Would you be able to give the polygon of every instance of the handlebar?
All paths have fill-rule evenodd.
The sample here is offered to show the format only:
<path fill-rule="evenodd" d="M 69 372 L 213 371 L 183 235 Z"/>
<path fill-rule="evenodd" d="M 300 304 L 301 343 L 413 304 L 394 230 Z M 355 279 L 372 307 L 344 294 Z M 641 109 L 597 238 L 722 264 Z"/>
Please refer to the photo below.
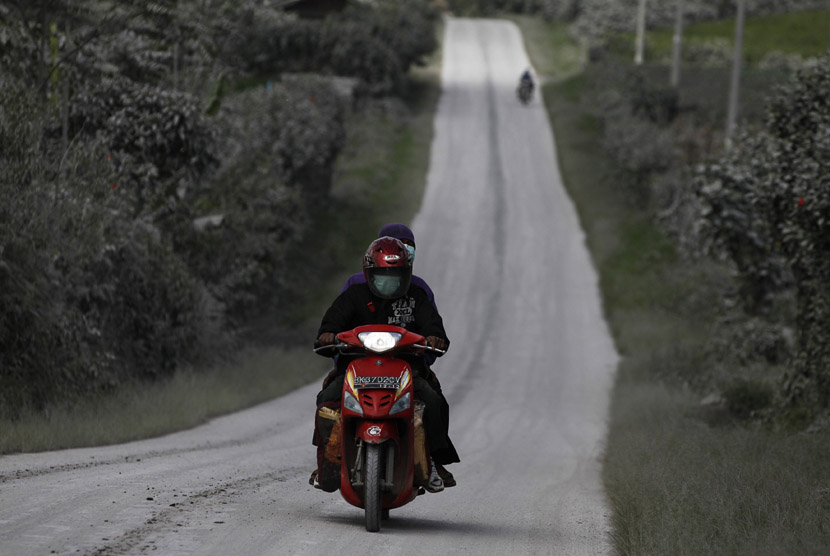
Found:
<path fill-rule="evenodd" d="M 319 353 L 330 350 L 337 350 L 343 353 L 343 350 L 347 348 L 352 348 L 356 350 L 361 350 L 358 347 L 344 342 L 339 342 L 332 344 L 313 348 L 314 353 Z M 443 350 L 426 345 L 417 344 L 413 344 L 412 347 L 423 349 L 425 351 L 433 352 L 442 355 L 446 353 L 446 350 Z"/>

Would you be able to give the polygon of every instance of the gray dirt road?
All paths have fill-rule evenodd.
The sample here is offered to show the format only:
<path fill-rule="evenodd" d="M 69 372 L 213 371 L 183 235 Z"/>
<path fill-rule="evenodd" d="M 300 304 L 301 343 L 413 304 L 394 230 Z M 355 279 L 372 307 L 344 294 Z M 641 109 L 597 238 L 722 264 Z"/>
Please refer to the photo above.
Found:
<path fill-rule="evenodd" d="M 429 181 L 423 205 L 413 225 L 418 245 L 415 270 L 433 286 L 453 346 L 436 367 L 452 407 L 451 432 L 463 460 L 454 469 L 460 485 L 441 494 L 423 496 L 393 514 L 379 535 L 365 532 L 362 513 L 336 495 L 315 491 L 306 482 L 315 457 L 310 441 L 316 383 L 285 397 L 186 432 L 122 446 L 0 457 L 0 556 L 63 554 L 264 555 L 323 554 L 610 554 L 608 513 L 598 475 L 610 388 L 617 357 L 601 313 L 596 278 L 572 204 L 562 188 L 550 128 L 539 100 L 524 108 L 517 102 L 513 88 L 528 63 L 517 27 L 502 21 L 448 20 L 444 45 L 443 92 L 438 112 Z"/>

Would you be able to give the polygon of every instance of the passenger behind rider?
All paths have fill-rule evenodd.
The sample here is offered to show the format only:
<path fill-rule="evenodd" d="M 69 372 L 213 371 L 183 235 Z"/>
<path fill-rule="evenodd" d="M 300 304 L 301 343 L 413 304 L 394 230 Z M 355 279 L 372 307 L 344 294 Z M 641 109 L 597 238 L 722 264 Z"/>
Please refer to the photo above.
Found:
<path fill-rule="evenodd" d="M 440 406 L 442 426 L 447 436 L 448 446 L 446 450 L 434 457 L 436 467 L 446 487 L 456 486 L 456 481 L 452 473 L 443 466 L 461 461 L 448 433 L 449 425 L 449 405 L 443 393 L 439 380 L 433 371 L 429 368 L 426 377 L 430 385 L 441 397 L 441 402 Z M 414 262 L 416 250 L 415 240 L 413 231 L 405 225 L 400 223 L 388 223 L 381 228 L 377 238 L 392 237 L 402 242 L 410 253 Z M 425 280 L 418 276 L 413 274 L 411 280 L 411 285 L 422 289 L 426 292 L 433 307 L 437 310 L 434 293 Z M 361 272 L 350 276 L 343 288 L 342 293 L 353 285 L 366 283 L 365 273 Z M 431 367 L 437 357 L 431 353 L 427 353 L 424 357 L 427 366 Z M 336 368 L 331 374 L 337 373 Z"/>
<path fill-rule="evenodd" d="M 334 344 L 338 333 L 369 324 L 385 324 L 403 327 L 425 337 L 427 345 L 444 350 L 449 344 L 441 316 L 432 304 L 425 290 L 411 285 L 412 269 L 412 257 L 403 243 L 391 237 L 383 237 L 372 242 L 364 256 L 365 282 L 352 285 L 339 295 L 326 312 L 321 322 L 315 348 Z M 415 396 L 425 404 L 424 423 L 428 445 L 433 459 L 446 452 L 449 443 L 445 428 L 442 424 L 440 407 L 441 397 L 424 377 L 428 370 L 422 358 L 416 357 L 409 361 L 413 368 L 415 377 L 413 381 Z M 336 359 L 336 375 L 317 395 L 317 408 L 323 404 L 340 401 L 347 366 L 356 356 L 341 354 Z M 430 492 L 439 492 L 445 487 L 433 463 L 428 484 L 424 485 Z"/>

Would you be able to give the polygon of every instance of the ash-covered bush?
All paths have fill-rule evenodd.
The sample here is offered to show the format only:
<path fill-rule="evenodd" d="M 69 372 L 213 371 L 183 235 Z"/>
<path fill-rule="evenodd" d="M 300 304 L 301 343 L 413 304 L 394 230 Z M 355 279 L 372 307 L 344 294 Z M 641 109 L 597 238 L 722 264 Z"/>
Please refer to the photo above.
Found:
<path fill-rule="evenodd" d="M 736 417 L 744 419 L 749 418 L 772 405 L 775 395 L 774 386 L 758 380 L 736 379 L 726 386 L 723 392 L 723 396 L 727 409 Z"/>
<path fill-rule="evenodd" d="M 570 21 L 576 16 L 580 8 L 580 0 L 449 0 L 447 3 L 451 11 L 457 16 L 491 16 L 503 13 L 532 14 L 540 15 L 549 20 Z"/>
<path fill-rule="evenodd" d="M 658 84 L 649 80 L 641 73 L 635 71 L 628 75 L 625 85 L 624 93 L 631 106 L 632 114 L 660 126 L 665 126 L 673 121 L 679 115 L 679 97 L 676 88 L 663 84 Z"/>
<path fill-rule="evenodd" d="M 605 127 L 603 145 L 607 152 L 612 155 L 620 166 L 642 177 L 642 182 L 647 186 L 650 175 L 667 171 L 673 163 L 675 156 L 673 138 L 671 131 L 654 123 L 650 119 L 641 117 L 631 111 L 630 105 L 622 104 L 606 112 Z"/>
<path fill-rule="evenodd" d="M 250 17 L 249 40 L 237 45 L 239 58 L 247 62 L 246 70 L 255 74 L 268 76 L 285 72 L 311 72 L 358 78 L 367 84 L 371 91 L 382 93 L 388 93 L 401 85 L 410 67 L 419 63 L 436 48 L 434 27 L 438 14 L 425 0 L 407 0 L 395 2 L 359 3 L 351 4 L 343 11 L 320 20 L 302 20 L 285 16 Z"/>
<path fill-rule="evenodd" d="M 223 104 L 216 123 L 223 141 L 219 148 L 223 156 L 222 166 L 226 169 L 241 165 L 270 166 L 265 179 L 276 179 L 298 190 L 307 198 L 319 201 L 328 194 L 333 164 L 345 140 L 343 121 L 344 102 L 327 79 L 310 75 L 286 76 L 268 88 L 260 87 L 229 97 Z"/>
<path fill-rule="evenodd" d="M 732 62 L 734 50 L 730 40 L 723 38 L 711 38 L 701 42 L 693 42 L 684 46 L 683 53 L 683 60 L 701 67 L 716 68 L 720 68 L 729 67 Z"/>
<path fill-rule="evenodd" d="M 649 80 L 637 70 L 627 71 L 613 64 L 600 63 L 601 68 L 594 77 L 603 81 L 600 94 L 590 101 L 597 116 L 603 122 L 603 147 L 619 166 L 630 174 L 619 182 L 627 187 L 626 192 L 632 204 L 648 209 L 652 197 L 651 179 L 668 171 L 678 162 L 678 152 L 671 126 L 679 111 L 676 91 Z"/>
<path fill-rule="evenodd" d="M 573 33 L 594 43 L 603 41 L 608 32 L 634 32 L 636 28 L 636 20 L 639 0 L 619 0 L 611 2 L 604 0 L 579 0 L 578 16 L 573 27 Z M 735 16 L 736 2 L 719 0 L 684 0 L 684 18 L 687 23 L 704 20 L 722 19 Z M 822 0 L 746 0 L 745 13 L 749 16 L 822 9 L 826 9 L 826 2 Z M 648 0 L 646 12 L 646 28 L 671 27 L 675 22 L 677 0 Z"/>
<path fill-rule="evenodd" d="M 393 91 L 409 67 L 434 49 L 435 12 L 423 1 L 362 3 L 329 20 L 300 23 L 274 4 L 257 0 L 185 2 L 71 2 L 67 0 L 35 0 L 0 7 L 0 390 L 0 413 L 13 417 L 28 408 L 43 409 L 140 380 L 152 380 L 173 373 L 178 366 L 217 354 L 238 339 L 237 332 L 271 309 L 272 320 L 279 319 L 279 304 L 302 278 L 286 269 L 285 256 L 302 238 L 314 208 L 326 205 L 335 160 L 344 143 L 343 102 L 325 78 L 308 76 L 307 72 L 354 75 L 375 92 Z M 252 85 L 255 79 L 274 82 L 270 88 Z"/>
<path fill-rule="evenodd" d="M 759 60 L 758 65 L 760 69 L 777 71 L 789 74 L 815 65 L 819 62 L 814 58 L 804 58 L 797 54 L 786 54 L 776 50 L 765 55 Z"/>
<path fill-rule="evenodd" d="M 639 0 L 622 0 L 611 2 L 604 0 L 580 0 L 579 15 L 574 23 L 573 30 L 574 34 L 593 43 L 602 42 L 609 32 L 635 32 Z M 650 28 L 671 26 L 674 21 L 676 12 L 676 0 L 649 0 L 646 12 L 646 27 Z M 687 22 L 705 19 L 714 19 L 720 17 L 717 0 L 684 0 L 685 17 Z"/>
<path fill-rule="evenodd" d="M 760 362 L 776 365 L 787 363 L 793 355 L 794 341 L 793 330 L 786 325 L 755 316 L 749 317 L 737 306 L 736 310 L 728 311 L 726 316 L 722 317 L 716 327 L 716 334 L 712 335 L 707 350 L 710 358 L 721 361 L 731 361 L 742 367 L 746 367 L 755 362 Z"/>
<path fill-rule="evenodd" d="M 120 191 L 131 199 L 134 217 L 172 207 L 200 182 L 201 176 L 217 161 L 214 149 L 214 131 L 195 98 L 188 94 L 136 83 L 122 78 L 105 80 L 77 93 L 71 106 L 70 118 L 72 135 L 83 137 L 95 137 L 105 145 L 114 169 L 116 182 Z"/>
<path fill-rule="evenodd" d="M 148 225 L 132 220 L 130 202 L 114 186 L 107 148 L 99 140 L 73 141 L 66 151 L 52 152 L 56 145 L 41 140 L 42 130 L 54 127 L 50 113 L 42 114 L 36 101 L 8 83 L 0 89 L 3 111 L 0 121 L 0 265 L 0 360 L 0 406 L 5 417 L 13 417 L 26 408 L 41 409 L 57 403 L 70 403 L 77 396 L 112 388 L 132 379 L 139 373 L 149 377 L 169 373 L 178 361 L 191 360 L 222 336 L 203 289 L 177 258 L 163 238 Z"/>
<path fill-rule="evenodd" d="M 204 279 L 213 296 L 224 304 L 230 318 L 237 323 L 263 310 L 265 305 L 279 296 L 279 290 L 292 276 L 284 264 L 286 253 L 302 237 L 307 225 L 308 205 L 325 203 L 330 185 L 333 164 L 345 138 L 342 120 L 342 103 L 325 79 L 295 75 L 271 86 L 252 89 L 227 99 L 217 116 L 222 163 L 193 202 L 188 218 L 180 221 L 175 237 L 177 247 L 197 274 Z"/>
<path fill-rule="evenodd" d="M 745 0 L 746 4 L 745 8 L 748 14 L 753 15 L 760 15 L 818 10 L 827 9 L 827 4 L 825 0 Z M 720 2 L 721 6 L 720 12 L 722 16 L 733 15 L 737 9 L 735 2 Z"/>
<path fill-rule="evenodd" d="M 769 104 L 763 131 L 741 135 L 731 152 L 721 160 L 701 170 L 701 195 L 711 207 L 720 206 L 717 210 L 710 209 L 702 214 L 714 237 L 719 237 L 739 271 L 742 281 L 761 291 L 769 290 L 770 279 L 790 272 L 796 294 L 796 355 L 794 368 L 786 384 L 786 394 L 791 402 L 826 410 L 830 405 L 830 345 L 827 341 L 827 331 L 830 327 L 830 167 L 830 100 L 826 93 L 830 88 L 830 53 L 821 58 L 816 66 L 804 69 L 778 90 Z"/>
<path fill-rule="evenodd" d="M 153 225 L 139 219 L 125 223 L 115 222 L 106 231 L 114 236 L 113 241 L 106 242 L 102 254 L 85 269 L 92 283 L 108 285 L 93 298 L 80 299 L 90 310 L 94 310 L 101 320 L 103 333 L 119 363 L 131 369 L 130 376 L 142 378 L 153 378 L 171 374 L 180 364 L 197 360 L 199 355 L 217 347 L 214 342 L 221 337 L 220 329 L 224 323 L 220 308 L 206 292 L 201 282 L 174 251 L 169 243 Z"/>
<path fill-rule="evenodd" d="M 718 163 L 712 163 L 701 166 L 695 179 L 700 205 L 701 222 L 697 225 L 703 251 L 716 256 L 726 256 L 735 267 L 740 299 L 743 305 L 750 314 L 757 314 L 769 306 L 770 298 L 791 285 L 791 279 L 786 259 L 781 250 L 769 221 L 756 205 L 754 179 L 750 171 L 738 162 L 739 152 L 730 152 Z"/>

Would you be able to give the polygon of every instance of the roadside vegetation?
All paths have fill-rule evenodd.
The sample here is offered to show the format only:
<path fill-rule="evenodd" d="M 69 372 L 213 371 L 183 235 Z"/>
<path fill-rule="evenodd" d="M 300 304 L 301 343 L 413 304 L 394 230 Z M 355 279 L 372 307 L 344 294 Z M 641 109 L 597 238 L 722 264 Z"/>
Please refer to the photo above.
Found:
<path fill-rule="evenodd" d="M 613 17 L 582 12 L 575 22 L 549 21 L 549 37 L 563 36 L 563 27 L 589 48 L 590 60 L 576 76 L 544 75 L 543 94 L 555 133 L 564 180 L 576 204 L 600 278 L 605 310 L 622 358 L 613 392 L 603 475 L 612 510 L 613 540 L 619 554 L 823 554 L 829 545 L 830 476 L 827 383 L 829 328 L 825 323 L 826 245 L 826 179 L 830 172 L 830 108 L 826 99 L 830 69 L 828 10 L 790 13 L 787 6 L 757 3 L 746 24 L 746 55 L 741 94 L 741 130 L 729 152 L 723 146 L 733 19 L 699 2 L 702 11 L 692 14 L 679 89 L 670 88 L 666 37 L 671 35 L 671 11 L 648 32 L 646 64 L 633 66 L 633 19 L 620 28 Z M 546 40 L 527 46 L 537 68 L 551 67 L 560 50 Z M 773 28 L 791 29 L 784 34 L 763 31 Z"/>
<path fill-rule="evenodd" d="M 424 185 L 437 89 L 436 66 L 414 67 L 435 51 L 435 13 L 423 2 L 377 2 L 327 20 L 302 21 L 263 2 L 177 2 L 20 1 L 0 5 L 0 446 L 1 453 L 116 442 L 176 430 L 280 394 L 320 375 L 324 370 L 307 349 L 319 314 L 383 221 L 411 219 Z M 556 134 L 563 176 L 580 214 L 600 277 L 606 313 L 622 358 L 613 395 L 603 477 L 611 503 L 614 542 L 619 554 L 822 554 L 830 544 L 829 390 L 827 196 L 828 161 L 828 13 L 819 2 L 750 1 L 741 100 L 742 131 L 729 153 L 723 147 L 733 2 L 687 1 L 689 24 L 680 89 L 668 87 L 667 44 L 674 2 L 650 0 L 647 64 L 631 66 L 634 0 L 448 0 L 449 8 L 462 15 L 518 14 L 536 68 L 546 80 L 542 90 Z M 799 29 L 780 35 L 769 30 L 794 25 Z"/>
<path fill-rule="evenodd" d="M 744 55 L 749 63 L 763 66 L 773 62 L 776 58 L 793 56 L 801 58 L 822 56 L 827 49 L 826 33 L 821 33 L 821 29 L 830 29 L 830 13 L 826 9 L 768 15 L 758 15 L 747 20 L 744 31 L 745 40 Z M 734 18 L 714 21 L 702 21 L 688 25 L 684 30 L 683 40 L 687 59 L 691 60 L 706 50 L 713 51 L 726 47 L 728 51 L 721 54 L 721 59 L 725 62 L 731 61 L 731 50 L 734 31 Z M 673 28 L 653 29 L 647 36 L 645 58 L 653 60 L 662 60 L 668 63 L 672 52 Z M 617 41 L 621 37 L 627 39 L 628 51 L 635 40 L 632 33 L 617 35 Z M 815 31 L 804 32 L 807 28 Z"/>
<path fill-rule="evenodd" d="M 322 19 L 306 20 L 263 2 L 68 2 L 44 0 L 0 7 L 0 295 L 0 453 L 112 443 L 178 430 L 276 396 L 322 376 L 326 362 L 309 352 L 322 304 L 358 264 L 363 250 L 383 223 L 393 219 L 408 221 L 417 209 L 427 169 L 434 108 L 438 93 L 436 12 L 421 0 L 356 5 Z"/>

